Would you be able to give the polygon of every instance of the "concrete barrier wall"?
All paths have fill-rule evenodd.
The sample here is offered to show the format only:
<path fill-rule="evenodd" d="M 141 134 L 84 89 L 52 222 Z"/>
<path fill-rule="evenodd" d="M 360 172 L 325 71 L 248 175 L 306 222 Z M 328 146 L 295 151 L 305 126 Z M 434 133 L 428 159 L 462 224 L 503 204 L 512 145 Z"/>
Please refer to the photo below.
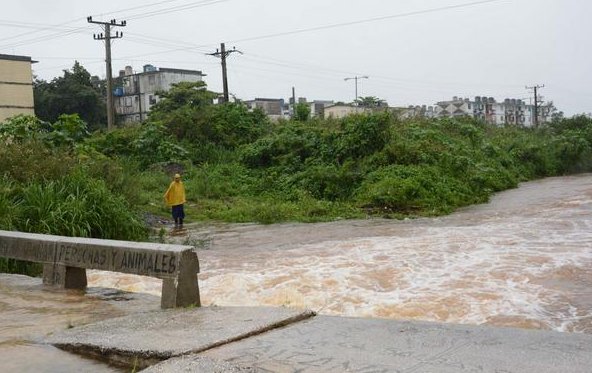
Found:
<path fill-rule="evenodd" d="M 148 276 L 163 279 L 163 307 L 167 308 L 192 304 L 199 305 L 199 292 L 197 284 L 197 274 L 199 270 L 199 262 L 196 254 L 191 246 L 161 244 L 55 236 L 7 231 L 0 231 L 0 257 L 36 262 L 44 264 L 44 284 L 77 289 L 83 289 L 87 286 L 85 269 L 94 269 Z"/>

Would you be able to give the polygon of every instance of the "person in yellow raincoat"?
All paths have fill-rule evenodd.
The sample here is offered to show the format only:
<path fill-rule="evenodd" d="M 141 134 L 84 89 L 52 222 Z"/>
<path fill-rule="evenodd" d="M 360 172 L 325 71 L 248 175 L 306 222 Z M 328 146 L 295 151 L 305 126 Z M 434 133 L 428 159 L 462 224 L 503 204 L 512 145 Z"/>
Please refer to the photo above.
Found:
<path fill-rule="evenodd" d="M 184 210 L 184 206 L 183 206 L 186 201 L 185 190 L 180 174 L 175 174 L 174 179 L 171 183 L 164 196 L 165 201 L 167 205 L 172 207 L 172 216 L 175 222 L 175 229 L 183 229 L 183 220 L 185 217 Z"/>

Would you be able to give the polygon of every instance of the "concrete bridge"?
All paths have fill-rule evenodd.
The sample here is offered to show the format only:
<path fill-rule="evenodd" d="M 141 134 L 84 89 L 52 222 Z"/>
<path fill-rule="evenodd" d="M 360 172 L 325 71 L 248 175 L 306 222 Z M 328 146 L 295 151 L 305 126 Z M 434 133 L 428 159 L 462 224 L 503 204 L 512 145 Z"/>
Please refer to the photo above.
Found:
<path fill-rule="evenodd" d="M 4 257 L 43 264 L 43 281 L 45 285 L 71 289 L 85 289 L 87 285 L 86 269 L 92 269 L 155 277 L 163 280 L 161 303 L 161 308 L 187 307 L 191 305 L 200 306 L 200 300 L 197 276 L 199 269 L 199 262 L 196 254 L 191 246 L 108 240 L 55 236 L 7 231 L 0 231 L 0 257 Z"/>
<path fill-rule="evenodd" d="M 236 307 L 205 307 L 169 310 L 145 311 L 55 332 L 35 341 L 136 371 L 141 368 L 150 373 L 185 372 L 416 372 L 563 373 L 588 373 L 592 371 L 592 335 L 481 326 L 454 325 L 423 322 L 317 316 L 314 312 L 284 308 Z M 167 245 L 61 237 L 0 231 L 0 256 L 38 262 L 44 265 L 44 285 L 82 289 L 86 286 L 86 268 L 152 276 L 163 279 L 162 307 L 169 308 L 199 303 L 197 275 L 199 268 L 196 254 L 190 246 Z M 33 371 L 61 371 L 58 358 Z M 28 292 L 41 290 L 28 286 Z M 37 282 L 41 289 L 41 279 L 31 279 Z M 63 312 L 61 303 L 57 312 Z"/>

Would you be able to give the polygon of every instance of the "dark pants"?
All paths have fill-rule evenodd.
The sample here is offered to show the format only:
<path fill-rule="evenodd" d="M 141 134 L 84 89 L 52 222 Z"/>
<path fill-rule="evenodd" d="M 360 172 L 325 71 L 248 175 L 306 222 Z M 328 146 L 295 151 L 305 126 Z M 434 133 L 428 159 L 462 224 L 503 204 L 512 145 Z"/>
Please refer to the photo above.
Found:
<path fill-rule="evenodd" d="M 172 206 L 172 216 L 175 222 L 175 227 L 177 227 L 181 228 L 183 225 L 183 219 L 185 218 L 184 209 L 184 205 L 183 204 L 179 205 Z"/>

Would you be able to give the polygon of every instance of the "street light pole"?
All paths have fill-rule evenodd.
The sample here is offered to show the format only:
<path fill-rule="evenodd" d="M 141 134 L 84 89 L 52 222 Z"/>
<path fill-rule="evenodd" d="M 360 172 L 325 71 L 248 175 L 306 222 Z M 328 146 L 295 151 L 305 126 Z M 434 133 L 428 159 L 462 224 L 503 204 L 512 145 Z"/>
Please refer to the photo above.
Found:
<path fill-rule="evenodd" d="M 362 79 L 369 79 L 369 76 L 354 76 L 356 77 L 351 77 L 343 79 L 346 81 L 353 80 L 355 80 L 355 100 L 353 101 L 357 101 L 358 99 L 358 81 Z"/>

